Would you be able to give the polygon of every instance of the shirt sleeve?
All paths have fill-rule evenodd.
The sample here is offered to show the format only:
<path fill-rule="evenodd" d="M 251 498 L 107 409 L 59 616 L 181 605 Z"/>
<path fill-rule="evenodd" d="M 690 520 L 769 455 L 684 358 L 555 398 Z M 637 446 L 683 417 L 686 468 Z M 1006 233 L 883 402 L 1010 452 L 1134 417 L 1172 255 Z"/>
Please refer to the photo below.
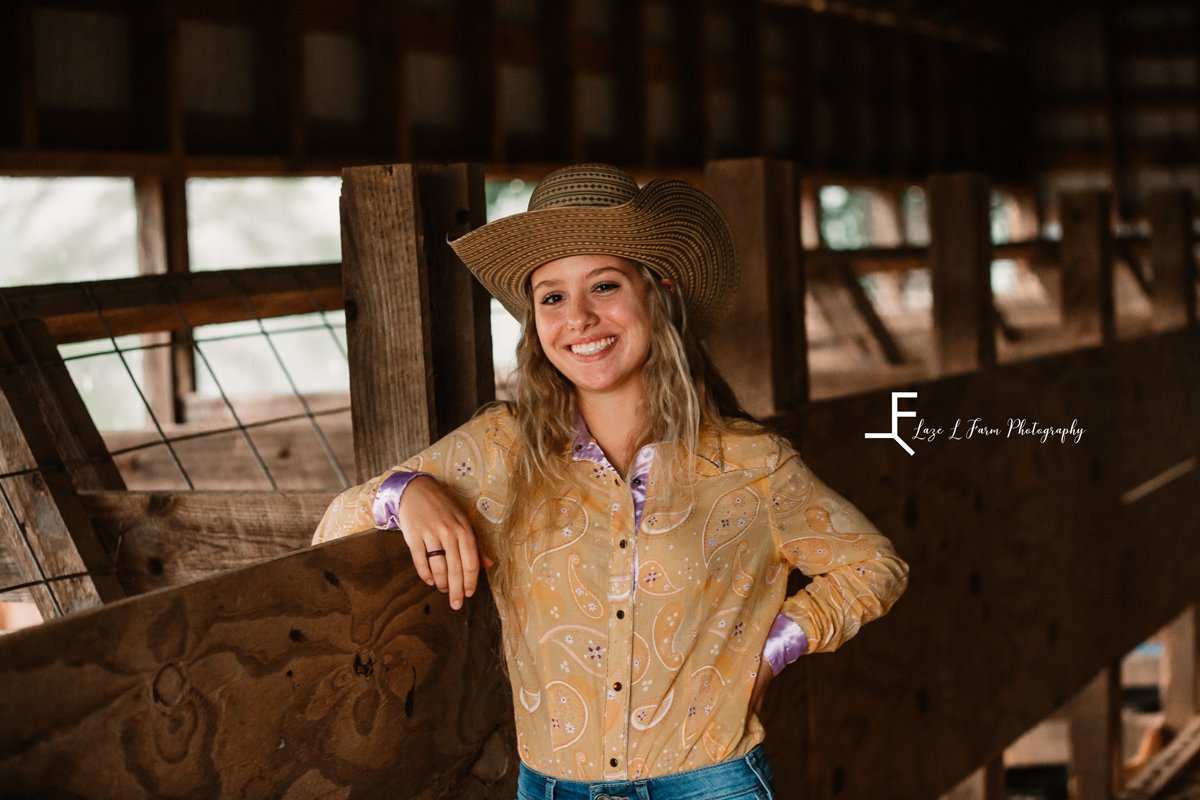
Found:
<path fill-rule="evenodd" d="M 782 441 L 777 466 L 769 477 L 771 495 L 770 512 L 781 559 L 813 579 L 809 585 L 784 601 L 781 612 L 799 626 L 807 641 L 807 653 L 834 651 L 857 633 L 861 625 L 885 615 L 907 586 L 908 565 L 898 557 L 890 541 L 854 506 L 815 477 L 790 445 Z"/>
<path fill-rule="evenodd" d="M 314 534 L 312 543 L 317 544 L 375 528 L 398 529 L 396 514 L 401 497 L 409 482 L 419 475 L 428 475 L 441 483 L 464 510 L 477 534 L 499 522 L 503 515 L 506 480 L 502 450 L 507 450 L 504 433 L 507 411 L 502 407 L 489 407 L 420 453 L 367 482 L 344 491 L 328 508 Z"/>

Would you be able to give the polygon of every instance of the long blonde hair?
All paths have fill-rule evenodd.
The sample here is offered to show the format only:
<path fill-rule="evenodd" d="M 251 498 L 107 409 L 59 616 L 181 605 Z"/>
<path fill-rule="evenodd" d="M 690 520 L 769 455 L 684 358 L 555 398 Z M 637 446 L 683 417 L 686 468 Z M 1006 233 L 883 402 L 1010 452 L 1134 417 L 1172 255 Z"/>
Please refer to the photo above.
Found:
<path fill-rule="evenodd" d="M 636 264 L 645 283 L 650 323 L 650 351 L 643 367 L 644 391 L 641 412 L 643 427 L 635 439 L 633 453 L 651 442 L 663 442 L 654 459 L 664 465 L 662 492 L 668 499 L 672 492 L 690 491 L 701 432 L 713 434 L 762 429 L 741 406 L 686 323 L 686 310 L 679 293 L 668 290 L 647 266 Z M 547 359 L 536 330 L 532 296 L 527 283 L 525 291 L 526 313 L 517 351 L 517 366 L 511 379 L 513 401 L 508 404 L 515 420 L 515 442 L 511 451 L 507 514 L 496 539 L 498 552 L 493 554 L 498 562 L 493 588 L 499 598 L 508 598 L 517 586 L 519 556 L 526 543 L 550 532 L 531 530 L 530 518 L 540 499 L 584 490 L 579 473 L 571 469 L 569 453 L 575 430 L 576 397 L 574 385 Z"/>

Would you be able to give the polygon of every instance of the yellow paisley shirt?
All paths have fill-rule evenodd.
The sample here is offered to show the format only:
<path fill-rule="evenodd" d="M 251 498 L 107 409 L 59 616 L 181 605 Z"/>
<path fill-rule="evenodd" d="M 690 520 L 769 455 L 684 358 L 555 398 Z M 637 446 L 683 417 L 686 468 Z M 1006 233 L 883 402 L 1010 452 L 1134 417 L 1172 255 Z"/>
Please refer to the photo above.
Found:
<path fill-rule="evenodd" d="M 532 540 L 518 553 L 521 583 L 501 617 L 508 671 L 512 684 L 520 758 L 532 769 L 567 780 L 639 780 L 742 757 L 764 738 L 763 727 L 747 708 L 770 627 L 780 611 L 798 624 L 808 639 L 808 653 L 832 651 L 856 634 L 862 624 L 885 614 L 906 588 L 908 569 L 888 540 L 852 505 L 816 478 L 787 441 L 768 433 L 702 437 L 693 493 L 671 505 L 659 498 L 656 462 L 651 462 L 640 526 L 635 532 L 633 487 L 607 465 L 584 459 L 570 461 L 588 489 L 540 501 L 529 523 L 554 532 L 546 548 Z M 508 456 L 514 437 L 512 416 L 503 406 L 490 408 L 400 466 L 337 497 L 314 535 L 314 544 L 375 527 L 374 500 L 379 483 L 397 471 L 428 471 L 447 487 L 469 517 L 484 551 L 499 554 L 495 539 L 507 508 Z M 804 589 L 786 598 L 787 575 L 794 567 L 813 579 Z"/>

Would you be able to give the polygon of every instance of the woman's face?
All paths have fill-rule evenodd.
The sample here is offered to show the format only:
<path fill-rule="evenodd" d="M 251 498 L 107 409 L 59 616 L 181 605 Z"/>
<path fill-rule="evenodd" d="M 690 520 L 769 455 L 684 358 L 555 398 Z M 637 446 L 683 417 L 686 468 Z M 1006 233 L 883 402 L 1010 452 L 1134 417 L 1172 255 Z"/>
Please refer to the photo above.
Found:
<path fill-rule="evenodd" d="M 640 387 L 643 365 L 648 357 L 650 345 L 650 323 L 646 285 L 634 262 L 619 257 L 604 255 L 576 255 L 549 262 L 536 269 L 531 277 L 535 325 L 542 348 L 551 362 L 580 392 L 604 394 Z"/>

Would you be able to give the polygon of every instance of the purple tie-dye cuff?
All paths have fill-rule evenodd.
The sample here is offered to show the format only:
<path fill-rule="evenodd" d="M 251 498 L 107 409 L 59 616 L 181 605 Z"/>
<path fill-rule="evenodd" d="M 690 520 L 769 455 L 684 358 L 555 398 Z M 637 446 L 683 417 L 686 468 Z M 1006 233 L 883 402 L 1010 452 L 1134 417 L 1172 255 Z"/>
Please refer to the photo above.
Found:
<path fill-rule="evenodd" d="M 412 479 L 423 475 L 435 477 L 427 472 L 407 472 L 401 471 L 392 474 L 382 481 L 377 490 L 373 506 L 373 515 L 378 529 L 399 529 L 396 517 L 400 501 L 405 489 Z"/>
<path fill-rule="evenodd" d="M 809 642 L 802 628 L 796 622 L 780 612 L 775 619 L 763 649 L 763 656 L 770 664 L 774 675 L 778 675 L 786 665 L 792 663 L 807 651 Z"/>

